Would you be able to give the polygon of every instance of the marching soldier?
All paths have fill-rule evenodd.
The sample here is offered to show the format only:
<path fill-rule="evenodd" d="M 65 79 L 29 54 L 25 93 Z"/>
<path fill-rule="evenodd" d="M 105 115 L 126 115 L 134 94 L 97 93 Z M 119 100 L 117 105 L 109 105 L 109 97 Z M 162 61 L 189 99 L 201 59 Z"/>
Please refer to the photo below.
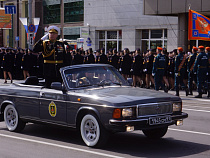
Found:
<path fill-rule="evenodd" d="M 74 63 L 73 61 L 74 65 L 80 64 L 83 64 L 84 58 L 81 54 L 82 54 L 82 51 L 78 49 L 76 51 L 76 55 L 74 55 Z"/>
<path fill-rule="evenodd" d="M 197 79 L 196 81 L 196 74 L 194 74 L 193 69 L 195 62 L 195 61 L 197 54 L 198 49 L 197 47 L 193 47 L 192 49 L 192 53 L 188 58 L 187 68 L 188 76 L 188 81 L 189 95 L 193 95 L 192 91 L 193 87 L 193 82 L 194 80 L 196 84 Z"/>
<path fill-rule="evenodd" d="M 172 51 L 174 52 L 170 52 L 169 56 L 168 71 L 169 82 L 171 90 L 174 90 L 174 79 L 175 73 L 174 75 L 175 61 L 175 57 L 177 54 L 177 50 L 176 49 Z"/>
<path fill-rule="evenodd" d="M 142 71 L 143 59 L 141 55 L 140 57 L 140 49 L 136 49 L 135 54 L 135 56 L 133 58 L 133 86 L 136 87 L 136 81 L 138 81 L 141 87 L 142 82 L 141 84 L 141 74 L 143 70 Z"/>
<path fill-rule="evenodd" d="M 10 49 L 8 48 L 7 47 L 6 52 L 3 57 L 3 70 L 5 82 L 3 83 L 7 83 L 7 73 L 11 81 L 11 84 L 13 82 L 12 79 L 12 73 L 11 73 L 13 68 L 13 64 L 15 64 L 11 61 L 13 60 L 11 53 L 10 55 Z"/>
<path fill-rule="evenodd" d="M 207 77 L 208 91 L 208 99 L 210 96 L 210 47 L 206 47 L 206 52 L 208 56 L 208 68 Z"/>
<path fill-rule="evenodd" d="M 89 55 L 87 57 L 87 63 L 91 64 L 95 63 L 95 57 L 94 57 L 92 48 L 90 48 L 88 49 L 88 53 Z"/>
<path fill-rule="evenodd" d="M 50 88 L 52 82 L 62 82 L 62 79 L 60 74 L 59 69 L 64 66 L 65 53 L 65 49 L 64 44 L 63 42 L 57 40 L 58 34 L 60 33 L 60 29 L 58 27 L 54 26 L 50 26 L 49 28 L 48 26 L 48 33 L 47 35 L 43 36 L 35 45 L 33 51 L 36 52 L 41 52 L 43 53 L 44 61 L 44 67 L 43 67 L 45 82 L 45 86 L 48 88 Z M 50 35 L 49 36 L 49 39 L 46 39 L 48 34 Z"/>
<path fill-rule="evenodd" d="M 117 56 L 117 50 L 115 47 L 113 50 L 113 55 L 111 59 L 111 65 L 115 67 L 117 70 L 119 67 L 119 63 L 118 65 L 119 60 L 119 56 Z"/>
<path fill-rule="evenodd" d="M 18 48 L 17 52 L 15 56 L 15 68 L 16 66 L 15 73 L 16 79 L 22 79 L 23 77 L 23 75 L 21 74 L 23 74 L 21 69 L 22 63 L 23 52 L 21 48 Z"/>
<path fill-rule="evenodd" d="M 3 76 L 3 68 L 2 70 L 3 66 L 3 57 L 5 53 L 5 48 L 3 48 L 5 47 L 1 48 L 0 55 L 0 77 L 2 80 Z"/>
<path fill-rule="evenodd" d="M 165 56 L 162 54 L 161 53 L 163 49 L 161 47 L 157 47 L 156 52 L 157 52 L 157 56 L 154 58 L 153 67 L 152 73 L 154 77 L 155 85 L 155 90 L 158 91 L 160 87 L 167 93 L 168 91 L 166 90 L 164 85 L 162 81 L 163 81 L 163 77 L 165 72 L 166 65 Z"/>
<path fill-rule="evenodd" d="M 176 56 L 175 61 L 175 84 L 176 96 L 179 96 L 179 85 L 183 86 L 181 87 L 184 88 L 186 92 L 186 96 L 188 96 L 188 89 L 184 83 L 183 81 L 185 73 L 186 65 L 186 58 L 187 58 L 184 53 L 183 50 L 183 48 L 182 47 L 178 47 L 177 52 L 178 52 L 178 56 Z"/>
<path fill-rule="evenodd" d="M 132 62 L 132 60 L 129 54 L 129 50 L 130 49 L 126 48 L 124 50 L 124 55 L 122 59 L 121 58 L 122 64 L 121 66 L 122 70 L 122 76 L 127 80 L 128 75 L 130 75 L 131 66 Z"/>
<path fill-rule="evenodd" d="M 208 69 L 208 57 L 206 53 L 204 51 L 204 46 L 199 46 L 198 53 L 199 51 L 199 54 L 196 59 L 194 66 L 194 72 L 197 72 L 197 79 L 198 95 L 194 97 L 197 98 L 202 98 L 202 87 L 203 85 L 205 90 L 207 89 L 206 76 Z"/>
<path fill-rule="evenodd" d="M 151 82 L 154 86 L 154 80 L 152 76 L 153 63 L 154 59 L 153 51 L 151 48 L 148 53 L 148 56 L 146 57 L 145 68 L 146 72 L 145 70 L 146 76 L 146 88 L 149 89 L 150 87 L 150 80 Z"/>
<path fill-rule="evenodd" d="M 108 64 L 108 59 L 106 55 L 105 54 L 105 49 L 103 48 L 101 49 L 100 62 L 98 63 Z"/>

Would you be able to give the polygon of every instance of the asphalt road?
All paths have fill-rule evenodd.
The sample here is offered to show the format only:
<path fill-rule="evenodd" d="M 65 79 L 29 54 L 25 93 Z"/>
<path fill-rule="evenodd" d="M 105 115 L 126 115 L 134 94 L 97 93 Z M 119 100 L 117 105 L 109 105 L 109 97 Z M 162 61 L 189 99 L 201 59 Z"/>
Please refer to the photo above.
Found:
<path fill-rule="evenodd" d="M 196 99 L 191 96 L 189 97 L 184 97 L 184 92 L 180 92 L 183 102 L 183 111 L 188 113 L 189 117 L 184 120 L 184 126 L 170 126 L 170 127 L 166 135 L 160 140 L 150 140 L 145 137 L 141 131 L 137 131 L 124 133 L 119 133 L 111 135 L 107 145 L 101 149 L 97 149 L 86 147 L 80 136 L 77 132 L 67 129 L 56 127 L 32 124 L 27 124 L 24 130 L 20 133 L 9 132 L 6 128 L 4 122 L 0 122 L 0 158 L 68 158 L 85 158 L 89 157 L 93 158 L 104 157 L 118 158 L 125 157 L 123 158 L 138 157 L 158 157 L 162 158 L 167 157 L 171 157 L 210 158 L 210 101 L 205 94 L 203 99 Z M 0 85 L 2 82 L 0 79 Z M 173 90 L 171 93 L 175 93 Z M 194 94 L 198 94 L 195 91 Z"/>

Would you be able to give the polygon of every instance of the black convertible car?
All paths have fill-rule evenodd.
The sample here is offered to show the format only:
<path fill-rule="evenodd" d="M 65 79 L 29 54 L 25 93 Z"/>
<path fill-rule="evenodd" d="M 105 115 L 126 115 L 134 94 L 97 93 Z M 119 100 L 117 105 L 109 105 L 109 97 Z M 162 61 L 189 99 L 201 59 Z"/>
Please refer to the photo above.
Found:
<path fill-rule="evenodd" d="M 182 112 L 182 102 L 180 98 L 166 93 L 150 90 L 132 87 L 129 84 L 114 67 L 104 64 L 82 64 L 84 65 L 79 65 L 64 67 L 60 70 L 63 79 L 63 83 L 55 82 L 51 84 L 51 88 L 44 88 L 44 82 L 39 81 L 37 77 L 28 77 L 24 83 L 14 83 L 9 86 L 0 86 L 0 117 L 2 122 L 4 120 L 9 131 L 19 131 L 23 130 L 27 122 L 40 123 L 44 123 L 69 127 L 79 130 L 82 138 L 87 146 L 96 147 L 104 145 L 108 138 L 110 133 L 137 130 L 142 130 L 145 135 L 150 138 L 162 138 L 166 133 L 169 125 L 180 125 L 183 123 L 183 119 L 188 117 L 188 114 Z"/>

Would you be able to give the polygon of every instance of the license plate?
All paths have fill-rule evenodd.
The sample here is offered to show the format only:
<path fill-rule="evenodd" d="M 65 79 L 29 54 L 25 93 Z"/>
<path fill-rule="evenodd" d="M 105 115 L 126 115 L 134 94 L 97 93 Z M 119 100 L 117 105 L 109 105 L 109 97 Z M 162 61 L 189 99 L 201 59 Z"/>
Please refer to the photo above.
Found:
<path fill-rule="evenodd" d="M 149 118 L 149 125 L 156 125 L 160 124 L 171 123 L 172 120 L 170 116 L 163 116 L 161 117 L 157 117 Z"/>

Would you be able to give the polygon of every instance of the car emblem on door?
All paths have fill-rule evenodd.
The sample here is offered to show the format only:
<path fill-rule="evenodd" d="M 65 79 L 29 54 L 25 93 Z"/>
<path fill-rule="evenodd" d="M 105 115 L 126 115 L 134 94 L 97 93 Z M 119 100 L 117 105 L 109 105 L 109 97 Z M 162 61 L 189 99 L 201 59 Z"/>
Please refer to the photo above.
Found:
<path fill-rule="evenodd" d="M 52 101 L 49 105 L 49 114 L 53 117 L 55 117 L 57 113 L 57 109 L 56 104 Z"/>

